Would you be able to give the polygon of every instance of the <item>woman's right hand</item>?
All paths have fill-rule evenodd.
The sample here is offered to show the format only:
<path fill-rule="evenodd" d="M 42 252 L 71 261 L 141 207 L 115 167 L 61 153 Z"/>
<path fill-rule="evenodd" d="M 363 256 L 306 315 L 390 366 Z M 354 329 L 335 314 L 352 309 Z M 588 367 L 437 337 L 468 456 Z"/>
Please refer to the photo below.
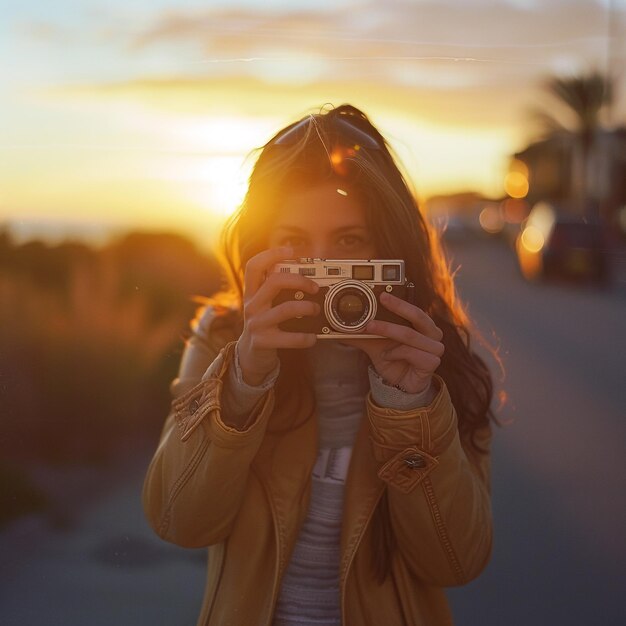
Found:
<path fill-rule="evenodd" d="M 272 302 L 282 289 L 300 290 L 312 294 L 316 294 L 320 287 L 313 281 L 299 274 L 276 273 L 270 271 L 276 263 L 293 258 L 293 249 L 285 247 L 266 250 L 252 257 L 246 265 L 244 280 L 244 329 L 238 341 L 239 360 L 244 381 L 251 385 L 259 385 L 274 369 L 278 362 L 277 348 L 305 348 L 313 346 L 316 341 L 316 334 L 283 331 L 277 326 L 282 322 L 301 316 L 315 316 L 321 312 L 318 303 L 306 300 L 284 302 L 272 307 Z"/>

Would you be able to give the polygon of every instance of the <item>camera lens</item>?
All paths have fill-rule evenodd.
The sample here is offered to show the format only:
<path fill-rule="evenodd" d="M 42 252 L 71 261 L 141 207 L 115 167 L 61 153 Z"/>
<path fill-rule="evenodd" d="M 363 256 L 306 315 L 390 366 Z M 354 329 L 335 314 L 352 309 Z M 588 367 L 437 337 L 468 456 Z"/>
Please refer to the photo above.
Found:
<path fill-rule="evenodd" d="M 367 308 L 367 304 L 361 294 L 351 291 L 350 292 L 341 294 L 337 299 L 336 310 L 341 321 L 346 325 L 352 325 L 359 322 Z"/>
<path fill-rule="evenodd" d="M 324 306 L 326 316 L 330 325 L 338 332 L 353 333 L 360 332 L 375 315 L 377 310 L 376 299 L 371 289 L 365 284 L 359 281 L 347 280 L 332 286 L 326 295 Z"/>

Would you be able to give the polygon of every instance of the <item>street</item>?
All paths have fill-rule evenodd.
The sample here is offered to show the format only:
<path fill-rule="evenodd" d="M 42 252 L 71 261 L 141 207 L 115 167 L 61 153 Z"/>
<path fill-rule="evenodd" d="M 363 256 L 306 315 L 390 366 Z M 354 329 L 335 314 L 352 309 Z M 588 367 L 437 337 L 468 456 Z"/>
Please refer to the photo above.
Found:
<path fill-rule="evenodd" d="M 529 624 L 623 624 L 625 615 L 620 595 L 624 583 L 626 508 L 624 501 L 626 486 L 623 457 L 626 428 L 625 342 L 626 300 L 622 285 L 608 293 L 591 287 L 561 284 L 531 285 L 521 279 L 510 250 L 498 242 L 484 247 L 470 241 L 451 250 L 459 266 L 459 290 L 486 337 L 499 344 L 506 374 L 502 386 L 509 396 L 500 417 L 507 424 L 495 429 L 492 468 L 494 517 L 496 533 L 493 559 L 481 578 L 464 588 L 451 592 L 458 624 L 523 626 Z"/>
<path fill-rule="evenodd" d="M 624 469 L 626 374 L 626 285 L 605 292 L 588 286 L 528 284 L 519 276 L 511 251 L 501 241 L 470 241 L 456 244 L 451 251 L 458 274 L 459 293 L 488 340 L 499 345 L 505 378 L 491 359 L 499 390 L 508 395 L 499 416 L 504 425 L 494 428 L 492 475 L 495 544 L 491 563 L 480 578 L 465 587 L 449 591 L 457 626 L 586 626 L 590 624 L 621 626 L 625 618 L 622 594 L 626 556 L 626 504 L 626 473 Z M 194 625 L 204 582 L 204 557 L 202 551 L 188 551 L 163 544 L 148 530 L 140 509 L 141 481 L 147 459 L 129 465 L 129 478 L 94 502 L 70 531 L 53 530 L 42 520 L 30 517 L 0 533 L 0 625 L 19 626 L 44 623 L 49 626 L 150 625 Z"/>

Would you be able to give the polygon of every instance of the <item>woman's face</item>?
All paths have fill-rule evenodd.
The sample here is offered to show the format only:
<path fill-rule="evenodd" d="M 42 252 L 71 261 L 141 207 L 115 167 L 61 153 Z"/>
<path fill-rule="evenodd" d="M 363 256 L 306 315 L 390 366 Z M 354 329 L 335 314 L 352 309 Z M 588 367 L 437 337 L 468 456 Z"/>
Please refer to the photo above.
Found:
<path fill-rule="evenodd" d="M 269 247 L 282 246 L 293 246 L 295 257 L 349 259 L 367 259 L 378 258 L 370 228 L 367 223 L 364 209 L 356 197 L 351 196 L 349 188 L 343 188 L 336 184 L 319 185 L 288 196 L 280 208 L 275 222 L 270 232 Z"/>

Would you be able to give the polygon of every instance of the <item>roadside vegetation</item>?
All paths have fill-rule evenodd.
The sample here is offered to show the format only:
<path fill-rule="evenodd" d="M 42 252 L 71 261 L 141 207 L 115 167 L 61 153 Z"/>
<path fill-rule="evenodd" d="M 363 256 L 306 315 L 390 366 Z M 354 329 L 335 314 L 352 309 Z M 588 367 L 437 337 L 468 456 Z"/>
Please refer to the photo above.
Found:
<path fill-rule="evenodd" d="M 151 445 L 156 440 L 169 406 L 168 385 L 176 371 L 191 319 L 197 306 L 193 295 L 208 295 L 219 286 L 219 273 L 214 259 L 201 254 L 192 243 L 177 235 L 132 233 L 98 250 L 76 242 L 52 246 L 37 241 L 16 245 L 5 231 L 0 234 L 0 492 L 1 509 L 0 526 L 16 516 L 46 510 L 55 494 L 47 494 L 38 477 L 47 470 L 70 472 L 82 467 L 99 468 L 104 472 L 121 457 Z"/>

